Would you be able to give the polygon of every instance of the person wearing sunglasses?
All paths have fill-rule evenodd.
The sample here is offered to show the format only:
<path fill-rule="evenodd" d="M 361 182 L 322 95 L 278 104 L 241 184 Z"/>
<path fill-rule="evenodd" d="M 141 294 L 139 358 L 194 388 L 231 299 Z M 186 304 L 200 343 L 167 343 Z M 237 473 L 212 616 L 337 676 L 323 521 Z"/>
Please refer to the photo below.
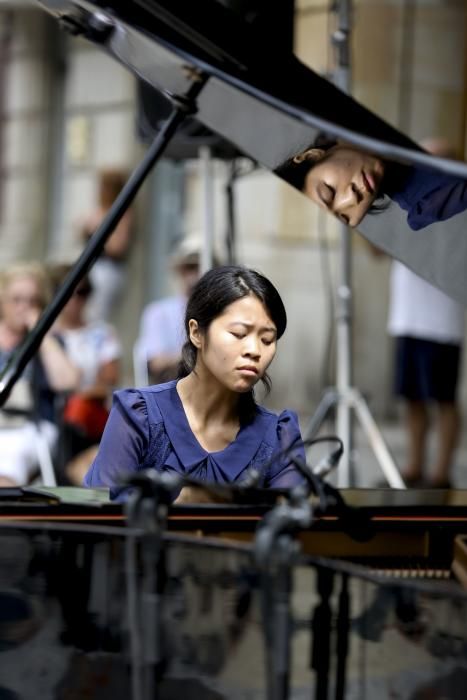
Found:
<path fill-rule="evenodd" d="M 57 392 L 73 391 L 80 381 L 80 371 L 69 359 L 57 339 L 49 332 L 43 339 L 38 354 L 27 366 L 0 412 L 0 486 L 19 486 L 27 484 L 37 468 L 37 452 L 35 446 L 35 430 L 39 427 L 51 453 L 56 445 L 58 432 L 55 422 L 55 401 Z M 50 282 L 44 269 L 37 262 L 13 263 L 0 273 L 0 369 L 4 368 L 9 359 L 36 323 L 50 296 Z"/>
<path fill-rule="evenodd" d="M 121 346 L 114 327 L 105 321 L 86 321 L 87 304 L 92 292 L 92 286 L 88 277 L 84 277 L 79 283 L 58 318 L 53 329 L 69 358 L 80 371 L 81 377 L 78 389 L 67 398 L 63 412 L 63 427 L 61 441 L 60 461 L 64 466 L 61 476 L 65 482 L 81 483 L 82 479 L 81 469 L 85 472 L 94 453 L 91 448 L 99 442 L 108 416 L 108 401 L 118 381 Z M 62 284 L 70 269 L 69 265 L 58 265 L 51 269 L 51 276 L 56 289 Z M 70 465 L 71 460 L 75 460 L 79 454 L 82 458 Z M 75 472 L 79 472 L 78 477 L 74 477 Z"/>

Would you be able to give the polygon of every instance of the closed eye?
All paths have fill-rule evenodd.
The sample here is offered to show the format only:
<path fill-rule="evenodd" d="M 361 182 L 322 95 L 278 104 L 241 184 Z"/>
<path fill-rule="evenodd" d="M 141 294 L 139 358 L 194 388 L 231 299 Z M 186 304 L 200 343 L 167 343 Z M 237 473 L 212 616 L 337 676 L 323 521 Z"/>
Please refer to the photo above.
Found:
<path fill-rule="evenodd" d="M 238 339 L 241 339 L 245 337 L 245 334 L 240 333 L 236 332 L 230 331 L 231 335 Z"/>
<path fill-rule="evenodd" d="M 363 199 L 363 195 L 359 188 L 353 183 L 351 185 L 352 192 L 355 194 L 357 203 L 360 203 Z"/>
<path fill-rule="evenodd" d="M 325 189 L 323 193 L 322 194 L 322 200 L 327 206 L 331 205 L 334 200 L 336 191 L 335 192 L 335 188 L 331 186 L 326 183 L 323 183 Z"/>
<path fill-rule="evenodd" d="M 275 341 L 275 339 L 267 339 L 263 338 L 262 341 L 264 345 L 268 346 L 272 345 Z"/>

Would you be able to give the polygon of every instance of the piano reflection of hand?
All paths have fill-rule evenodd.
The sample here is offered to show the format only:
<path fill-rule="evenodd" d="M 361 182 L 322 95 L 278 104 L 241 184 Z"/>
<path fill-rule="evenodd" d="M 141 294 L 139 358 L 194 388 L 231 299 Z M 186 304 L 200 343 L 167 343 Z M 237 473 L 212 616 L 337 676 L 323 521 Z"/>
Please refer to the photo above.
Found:
<path fill-rule="evenodd" d="M 180 493 L 174 502 L 174 505 L 200 504 L 207 503 L 220 503 L 227 502 L 232 499 L 224 499 L 219 495 L 200 486 L 186 486 L 181 489 Z"/>

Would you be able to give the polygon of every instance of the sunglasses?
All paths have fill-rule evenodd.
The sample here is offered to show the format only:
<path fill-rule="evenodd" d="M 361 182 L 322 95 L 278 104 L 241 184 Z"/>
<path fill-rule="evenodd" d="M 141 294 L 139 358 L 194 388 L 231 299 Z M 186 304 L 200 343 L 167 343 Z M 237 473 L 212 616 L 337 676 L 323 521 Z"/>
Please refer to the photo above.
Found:
<path fill-rule="evenodd" d="M 82 298 L 86 298 L 90 295 L 92 291 L 92 287 L 82 287 L 77 289 L 76 289 L 73 294 L 78 297 Z"/>
<path fill-rule="evenodd" d="M 35 296 L 28 296 L 14 295 L 12 296 L 6 296 L 4 301 L 14 305 L 18 305 L 22 304 L 30 306 L 40 307 L 43 305 L 43 301 L 41 297 Z"/>

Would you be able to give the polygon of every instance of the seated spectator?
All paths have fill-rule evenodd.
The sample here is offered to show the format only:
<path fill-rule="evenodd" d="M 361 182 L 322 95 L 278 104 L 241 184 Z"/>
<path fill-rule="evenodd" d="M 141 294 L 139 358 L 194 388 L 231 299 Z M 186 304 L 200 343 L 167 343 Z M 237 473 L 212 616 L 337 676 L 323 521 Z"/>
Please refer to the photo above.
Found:
<path fill-rule="evenodd" d="M 119 378 L 119 364 L 121 353 L 120 342 L 113 327 L 104 321 L 86 322 L 86 305 L 92 291 L 92 287 L 88 277 L 84 277 L 78 284 L 71 298 L 65 306 L 54 325 L 54 332 L 60 340 L 68 357 L 81 372 L 81 378 L 77 390 L 67 398 L 63 411 L 62 422 L 61 461 L 65 464 L 92 446 L 98 444 L 108 416 L 108 403 Z M 70 268 L 64 264 L 54 268 L 50 273 L 56 289 L 62 283 Z M 82 478 L 78 478 L 77 483 L 81 484 Z"/>
<path fill-rule="evenodd" d="M 0 486 L 19 486 L 27 484 L 37 467 L 37 453 L 35 445 L 35 430 L 40 429 L 50 449 L 56 445 L 58 431 L 55 423 L 54 404 L 55 392 L 73 391 L 80 381 L 80 372 L 68 359 L 62 347 L 52 333 L 48 333 L 43 339 L 39 352 L 26 368 L 22 376 L 15 386 L 0 413 Z M 50 284 L 44 269 L 38 263 L 22 263 L 9 266 L 0 276 L 0 369 L 4 368 L 10 357 L 36 323 L 50 296 Z"/>
<path fill-rule="evenodd" d="M 151 383 L 162 383 L 176 378 L 184 339 L 184 317 L 187 300 L 200 275 L 200 246 L 198 242 L 188 238 L 183 241 L 178 248 L 173 258 L 172 263 L 180 293 L 150 303 L 143 311 L 140 327 L 140 334 L 138 340 L 138 345 L 141 357 L 147 360 Z"/>

